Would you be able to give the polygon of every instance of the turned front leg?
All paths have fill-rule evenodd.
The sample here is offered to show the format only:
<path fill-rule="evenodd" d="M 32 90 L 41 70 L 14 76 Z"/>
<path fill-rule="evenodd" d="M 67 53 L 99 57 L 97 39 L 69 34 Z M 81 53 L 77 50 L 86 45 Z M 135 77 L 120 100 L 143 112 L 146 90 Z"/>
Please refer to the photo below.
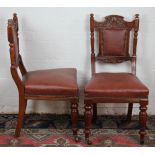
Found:
<path fill-rule="evenodd" d="M 75 138 L 75 141 L 78 141 L 78 135 L 77 137 L 78 127 L 78 102 L 76 101 L 72 101 L 71 104 L 71 114 L 72 128 L 73 134 Z"/>
<path fill-rule="evenodd" d="M 140 144 L 144 144 L 144 141 L 146 133 L 146 126 L 147 118 L 147 114 L 146 110 L 147 112 L 147 107 L 148 101 L 146 100 L 141 100 L 140 103 L 140 111 L 139 115 L 140 127 L 140 133 L 139 131 L 140 137 Z"/>
<path fill-rule="evenodd" d="M 85 137 L 87 144 L 91 144 L 91 143 L 89 139 L 91 132 L 90 131 L 92 124 L 92 107 L 91 103 L 85 101 Z"/>

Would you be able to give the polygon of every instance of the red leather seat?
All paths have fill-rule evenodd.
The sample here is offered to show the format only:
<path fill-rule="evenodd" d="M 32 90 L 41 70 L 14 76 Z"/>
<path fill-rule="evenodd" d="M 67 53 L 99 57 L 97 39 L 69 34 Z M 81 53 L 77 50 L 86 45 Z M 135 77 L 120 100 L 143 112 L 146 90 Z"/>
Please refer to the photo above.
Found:
<path fill-rule="evenodd" d="M 25 84 L 25 93 L 27 94 L 40 95 L 66 95 L 77 96 L 78 94 L 77 77 L 77 73 L 76 69 L 72 68 L 59 68 L 61 69 L 57 69 L 41 70 L 28 72 L 24 77 L 23 80 Z"/>
<path fill-rule="evenodd" d="M 94 74 L 88 84 L 86 85 L 85 90 L 85 96 L 88 96 L 93 97 L 91 96 L 98 97 L 129 97 L 133 98 L 142 97 L 147 97 L 149 92 L 148 88 L 134 75 L 130 73 L 98 73 Z"/>

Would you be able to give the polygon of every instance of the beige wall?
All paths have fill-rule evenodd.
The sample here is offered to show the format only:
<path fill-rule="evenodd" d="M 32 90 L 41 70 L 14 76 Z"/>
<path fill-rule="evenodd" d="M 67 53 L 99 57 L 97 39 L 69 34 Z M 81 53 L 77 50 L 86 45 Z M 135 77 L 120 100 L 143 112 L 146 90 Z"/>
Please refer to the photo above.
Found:
<path fill-rule="evenodd" d="M 12 13 L 16 12 L 19 18 L 20 32 L 20 49 L 23 59 L 28 70 L 44 69 L 48 68 L 67 67 L 76 67 L 78 71 L 78 81 L 80 88 L 81 99 L 79 108 L 81 115 L 83 112 L 82 89 L 89 79 L 90 77 L 90 65 L 89 26 L 89 14 L 94 13 L 97 19 L 102 19 L 104 16 L 112 14 L 117 14 L 125 16 L 127 20 L 132 20 L 136 13 L 140 13 L 140 27 L 137 54 L 138 54 L 137 71 L 137 76 L 150 88 L 150 103 L 148 108 L 149 114 L 155 114 L 155 58 L 155 29 L 154 31 L 155 23 L 155 19 L 153 16 L 155 13 L 155 8 L 1 8 L 0 21 L 0 87 L 0 113 L 18 113 L 18 96 L 16 87 L 11 77 L 9 68 L 10 66 L 9 54 L 6 30 L 7 23 L 7 19 L 12 17 Z M 62 102 L 59 104 L 55 102 L 37 101 L 29 101 L 27 112 L 52 113 L 69 113 L 70 105 Z M 109 106 L 99 105 L 99 114 L 121 114 L 126 112 L 126 105 L 122 104 L 118 105 L 112 104 Z M 98 71 L 128 71 L 129 69 L 126 64 L 118 65 L 108 65 L 100 66 L 98 63 Z M 138 113 L 138 105 L 135 105 L 134 114 Z"/>

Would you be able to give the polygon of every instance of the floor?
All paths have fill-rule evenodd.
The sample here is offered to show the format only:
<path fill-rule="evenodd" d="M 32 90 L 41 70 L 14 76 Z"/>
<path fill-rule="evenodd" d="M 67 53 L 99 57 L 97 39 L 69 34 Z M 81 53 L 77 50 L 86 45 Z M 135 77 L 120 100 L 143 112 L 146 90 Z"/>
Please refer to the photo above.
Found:
<path fill-rule="evenodd" d="M 35 146 L 33 147 L 42 146 L 82 146 L 89 146 L 85 142 L 83 133 L 84 125 L 83 117 L 80 115 L 79 120 L 78 126 L 79 130 L 78 134 L 79 136 L 79 141 L 77 144 L 74 140 L 71 129 L 71 121 L 69 115 L 52 115 L 48 114 L 44 115 L 35 114 L 25 115 L 25 118 L 21 135 L 18 139 L 13 137 L 16 124 L 17 115 L 10 115 L 0 114 L 0 146 Z M 133 116 L 132 120 L 129 124 L 125 120 L 125 116 L 98 116 L 97 121 L 93 122 L 92 133 L 91 139 L 93 143 L 90 147 L 97 146 L 101 147 L 107 146 L 111 147 L 116 146 L 116 147 L 125 146 L 133 147 L 138 146 L 155 146 L 155 116 L 149 116 L 147 124 L 147 134 L 145 142 L 145 145 L 140 145 L 139 142 L 139 133 L 138 135 L 139 129 L 138 116 Z"/>

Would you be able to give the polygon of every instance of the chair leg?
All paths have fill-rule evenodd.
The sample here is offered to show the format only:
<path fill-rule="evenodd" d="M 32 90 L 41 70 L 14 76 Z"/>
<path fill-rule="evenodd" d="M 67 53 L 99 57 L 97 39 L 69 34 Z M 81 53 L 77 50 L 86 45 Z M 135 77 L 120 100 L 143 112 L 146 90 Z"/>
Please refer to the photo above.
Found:
<path fill-rule="evenodd" d="M 89 139 L 90 133 L 91 135 L 90 129 L 92 125 L 92 107 L 91 103 L 85 101 L 85 139 L 87 144 L 90 145 L 92 144 L 90 140 Z"/>
<path fill-rule="evenodd" d="M 140 103 L 140 111 L 139 115 L 140 129 L 140 133 L 139 131 L 140 137 L 140 144 L 144 144 L 145 134 L 146 136 L 146 130 L 145 132 L 146 128 L 147 117 L 147 113 L 146 110 L 147 112 L 147 107 L 148 101 L 146 100 L 141 100 Z"/>
<path fill-rule="evenodd" d="M 20 132 L 23 124 L 23 120 L 26 108 L 27 100 L 23 99 L 25 98 L 20 96 L 19 99 L 19 111 L 17 123 L 15 134 L 15 137 L 19 137 L 20 136 Z"/>
<path fill-rule="evenodd" d="M 127 118 L 126 117 L 127 122 L 130 122 L 132 118 L 132 113 L 133 107 L 133 103 L 129 103 L 128 105 L 128 109 Z"/>
<path fill-rule="evenodd" d="M 25 99 L 25 106 L 24 115 L 26 113 L 27 103 L 27 99 Z"/>
<path fill-rule="evenodd" d="M 78 142 L 78 134 L 77 136 L 78 128 L 78 102 L 76 101 L 71 101 L 71 114 L 72 128 L 73 134 L 76 142 Z"/>
<path fill-rule="evenodd" d="M 94 103 L 93 106 L 93 120 L 96 121 L 97 117 L 97 103 Z"/>

